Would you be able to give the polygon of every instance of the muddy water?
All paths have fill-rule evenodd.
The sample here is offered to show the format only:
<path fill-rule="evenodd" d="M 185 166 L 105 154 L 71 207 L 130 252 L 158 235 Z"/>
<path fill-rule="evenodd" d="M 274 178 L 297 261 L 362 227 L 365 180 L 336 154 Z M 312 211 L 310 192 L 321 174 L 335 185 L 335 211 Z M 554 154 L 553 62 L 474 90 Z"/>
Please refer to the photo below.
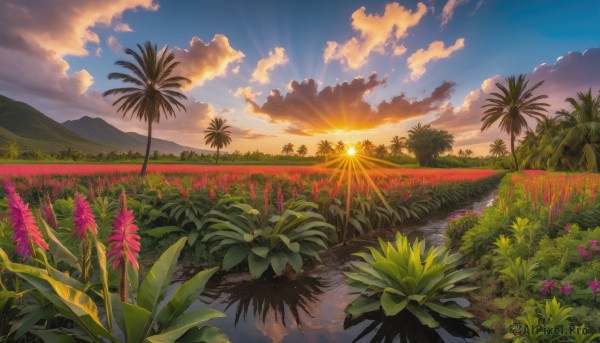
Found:
<path fill-rule="evenodd" d="M 346 318 L 344 308 L 356 297 L 350 294 L 342 272 L 350 269 L 351 253 L 362 250 L 365 245 L 373 245 L 379 236 L 390 240 L 395 234 L 395 230 L 379 230 L 346 246 L 334 248 L 322 255 L 323 263 L 305 267 L 305 272 L 296 280 L 251 280 L 248 274 L 229 274 L 213 280 L 200 299 L 190 309 L 197 309 L 209 306 L 225 313 L 228 317 L 212 321 L 210 325 L 218 326 L 229 336 L 232 342 L 427 342 L 476 342 L 488 337 L 470 322 L 438 318 L 442 327 L 436 330 L 426 328 L 410 315 L 388 318 L 378 312 L 354 322 Z M 448 219 L 468 211 L 480 211 L 493 203 L 497 193 L 491 192 L 477 201 L 466 204 L 456 211 L 437 214 L 418 224 L 408 225 L 396 229 L 412 238 L 425 238 L 429 245 L 444 244 L 444 233 Z M 178 272 L 177 278 L 184 281 L 196 272 L 191 267 Z M 465 300 L 458 300 L 464 306 L 469 304 Z"/>

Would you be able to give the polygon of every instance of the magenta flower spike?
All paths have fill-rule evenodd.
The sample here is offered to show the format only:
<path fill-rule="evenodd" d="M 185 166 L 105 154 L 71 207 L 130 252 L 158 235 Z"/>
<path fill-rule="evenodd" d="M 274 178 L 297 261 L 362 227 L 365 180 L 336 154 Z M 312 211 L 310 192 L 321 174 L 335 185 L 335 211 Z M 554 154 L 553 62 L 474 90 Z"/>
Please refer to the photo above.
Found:
<path fill-rule="evenodd" d="M 16 252 L 24 259 L 34 256 L 33 248 L 37 246 L 42 249 L 48 250 L 48 246 L 45 242 L 40 232 L 33 215 L 29 209 L 29 205 L 24 203 L 21 197 L 17 194 L 14 186 L 10 181 L 6 181 L 5 186 L 7 201 L 13 227 L 13 240 L 16 246 Z"/>
<path fill-rule="evenodd" d="M 121 208 L 116 214 L 110 238 L 108 239 L 109 247 L 109 252 L 106 257 L 113 260 L 113 269 L 115 269 L 122 263 L 129 261 L 137 271 L 138 265 L 137 259 L 140 248 L 140 236 L 137 234 L 138 228 L 135 223 L 135 219 L 132 210 L 127 210 L 125 194 L 122 194 Z"/>
<path fill-rule="evenodd" d="M 588 284 L 591 290 L 592 290 L 594 302 L 597 298 L 597 294 L 600 290 L 600 281 L 599 281 L 596 279 L 590 279 L 588 282 Z"/>
<path fill-rule="evenodd" d="M 541 280 L 540 283 L 541 286 L 540 293 L 543 295 L 551 294 L 553 292 L 555 284 L 555 281 L 552 279 L 548 280 Z"/>
<path fill-rule="evenodd" d="M 73 237 L 77 237 L 78 239 L 83 240 L 86 236 L 89 230 L 93 235 L 97 235 L 97 225 L 95 221 L 95 217 L 87 201 L 85 196 L 75 193 L 75 202 L 74 219 L 75 229 L 73 232 Z"/>
<path fill-rule="evenodd" d="M 560 289 L 563 294 L 566 295 L 570 294 L 572 290 L 572 286 L 570 284 L 566 283 L 562 285 Z"/>

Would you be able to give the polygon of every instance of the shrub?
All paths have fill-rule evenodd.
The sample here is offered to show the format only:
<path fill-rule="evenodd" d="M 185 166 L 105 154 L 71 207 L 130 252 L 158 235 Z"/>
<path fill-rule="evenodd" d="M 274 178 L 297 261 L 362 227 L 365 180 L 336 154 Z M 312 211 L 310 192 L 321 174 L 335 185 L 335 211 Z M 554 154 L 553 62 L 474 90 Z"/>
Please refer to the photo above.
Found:
<path fill-rule="evenodd" d="M 464 215 L 454 219 L 449 222 L 448 228 L 445 232 L 445 236 L 448 238 L 447 246 L 453 249 L 457 249 L 465 232 L 471 229 L 477 225 L 479 221 L 479 217 L 475 213 L 467 211 Z"/>

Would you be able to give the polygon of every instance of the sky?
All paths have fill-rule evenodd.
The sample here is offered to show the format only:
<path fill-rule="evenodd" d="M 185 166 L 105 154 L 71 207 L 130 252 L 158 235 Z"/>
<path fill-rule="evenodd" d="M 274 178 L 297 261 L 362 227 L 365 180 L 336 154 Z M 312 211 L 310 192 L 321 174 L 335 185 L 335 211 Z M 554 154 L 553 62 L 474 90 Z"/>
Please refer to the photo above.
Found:
<path fill-rule="evenodd" d="M 114 62 L 129 59 L 123 50 L 148 41 L 171 50 L 180 64 L 176 71 L 193 82 L 184 88 L 186 111 L 155 126 L 154 136 L 197 148 L 206 148 L 203 132 L 213 117 L 224 117 L 231 126 L 233 142 L 226 150 L 280 152 L 285 143 L 306 144 L 311 155 L 320 140 L 343 141 L 349 144 L 365 139 L 388 146 L 393 136 L 407 136 L 407 131 L 419 122 L 449 131 L 455 136 L 455 149 L 471 149 L 481 156 L 487 154 L 490 142 L 499 137 L 506 138 L 496 127 L 481 133 L 482 106 L 490 92 L 507 76 L 526 74 L 531 84 L 544 81 L 538 92 L 549 95 L 550 115 L 567 106 L 564 100 L 579 91 L 600 91 L 600 0 L 465 0 L 379 1 L 327 0 L 254 1 L 66 0 L 0 0 L 0 94 L 28 103 L 59 122 L 87 116 L 100 117 L 124 131 L 145 132 L 146 125 L 116 113 L 111 99 L 102 97 L 103 91 L 124 85 L 107 77 L 108 73 L 124 71 Z"/>

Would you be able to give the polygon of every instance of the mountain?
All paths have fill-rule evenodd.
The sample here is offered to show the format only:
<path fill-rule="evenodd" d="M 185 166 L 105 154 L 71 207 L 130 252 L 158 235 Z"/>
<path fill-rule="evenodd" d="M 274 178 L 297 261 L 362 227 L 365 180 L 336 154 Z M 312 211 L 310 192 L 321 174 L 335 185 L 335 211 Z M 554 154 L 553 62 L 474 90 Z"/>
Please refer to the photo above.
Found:
<path fill-rule="evenodd" d="M 147 136 L 132 132 L 123 132 L 100 118 L 93 118 L 86 116 L 79 119 L 67 121 L 61 125 L 89 140 L 99 144 L 109 146 L 119 151 L 127 151 L 131 150 L 135 152 L 145 153 L 147 140 Z M 183 151 L 187 151 L 191 150 L 199 153 L 210 154 L 215 152 L 208 150 L 204 150 L 180 145 L 174 142 L 161 139 L 153 138 L 151 149 L 152 151 L 157 150 L 163 153 L 169 154 L 170 153 L 178 155 Z"/>
<path fill-rule="evenodd" d="M 0 146 L 4 146 L 10 142 L 17 142 L 22 149 L 39 149 L 45 152 L 56 152 L 74 149 L 82 151 L 86 153 L 94 153 L 111 151 L 109 147 L 91 141 L 68 129 L 59 123 L 48 117 L 28 104 L 14 100 L 4 96 L 0 95 Z"/>

